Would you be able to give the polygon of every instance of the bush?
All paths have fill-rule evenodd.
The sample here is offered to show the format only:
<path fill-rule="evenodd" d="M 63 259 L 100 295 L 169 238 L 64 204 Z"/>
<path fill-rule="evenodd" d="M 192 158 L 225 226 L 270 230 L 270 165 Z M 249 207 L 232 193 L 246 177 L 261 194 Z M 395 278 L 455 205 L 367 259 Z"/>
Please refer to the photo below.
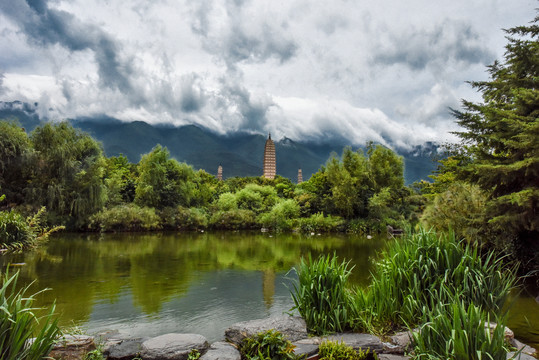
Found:
<path fill-rule="evenodd" d="M 472 360 L 488 359 L 495 360 L 505 360 L 508 349 L 505 344 L 503 320 L 495 318 L 497 325 L 492 331 L 489 327 L 491 316 L 479 307 L 472 304 L 467 305 L 460 301 L 450 304 L 440 304 L 424 317 L 425 323 L 417 333 L 413 333 L 413 339 L 414 351 L 417 359 L 439 359 Z"/>
<path fill-rule="evenodd" d="M 205 210 L 198 208 L 185 208 L 180 206 L 176 208 L 165 208 L 160 213 L 163 228 L 171 230 L 192 230 L 203 229 L 208 226 L 208 218 Z"/>
<path fill-rule="evenodd" d="M 369 348 L 365 353 L 361 348 L 357 352 L 351 347 L 342 342 L 326 340 L 321 343 L 319 347 L 319 360 L 350 360 L 373 359 L 378 359 L 375 352 L 371 354 Z"/>
<path fill-rule="evenodd" d="M 210 217 L 210 226 L 216 229 L 230 230 L 247 229 L 251 229 L 255 228 L 260 225 L 256 221 L 256 217 L 254 212 L 249 210 L 237 209 L 238 210 L 222 211 L 218 211 Z"/>
<path fill-rule="evenodd" d="M 288 199 L 287 200 L 283 200 L 275 204 L 269 212 L 260 215 L 259 220 L 264 227 L 271 228 L 278 231 L 286 231 L 292 229 L 295 218 L 299 215 L 299 206 L 294 199 Z"/>
<path fill-rule="evenodd" d="M 153 208 L 141 207 L 134 204 L 123 204 L 107 209 L 105 209 L 96 214 L 91 217 L 89 226 L 91 229 L 100 230 L 104 232 L 113 231 L 137 231 L 156 230 L 160 228 L 160 219 Z"/>
<path fill-rule="evenodd" d="M 20 214 L 13 210 L 0 212 L 0 248 L 15 249 L 19 249 L 31 247 L 47 239 L 50 234 L 63 228 L 62 226 L 58 226 L 51 229 L 43 225 L 46 214 L 44 206 L 39 211 L 32 216 L 25 218 Z"/>
<path fill-rule="evenodd" d="M 310 257 L 308 261 L 301 260 L 299 267 L 296 271 L 298 275 L 298 283 L 294 284 L 294 289 L 292 296 L 295 305 L 291 310 L 297 309 L 306 322 L 309 331 L 318 335 L 333 332 L 342 332 L 349 327 L 351 298 L 346 283 L 351 271 L 348 262 L 339 263 L 336 255 L 326 255 L 312 261 Z"/>
<path fill-rule="evenodd" d="M 48 355 L 54 344 L 56 338 L 60 333 L 57 323 L 57 319 L 53 317 L 54 309 L 54 305 L 48 314 L 42 318 L 37 318 L 34 312 L 36 309 L 32 307 L 35 298 L 40 292 L 32 295 L 28 295 L 29 285 L 17 291 L 18 272 L 11 276 L 6 273 L 2 278 L 2 285 L 0 289 L 0 301 L 1 305 L 0 318 L 0 359 L 7 360 L 40 360 L 44 358 Z"/>
<path fill-rule="evenodd" d="M 514 271 L 503 266 L 502 262 L 491 253 L 481 256 L 476 248 L 455 240 L 453 234 L 439 236 L 435 233 L 422 230 L 415 234 L 406 236 L 399 241 L 391 242 L 375 266 L 372 283 L 366 291 L 358 291 L 355 298 L 354 316 L 358 321 L 356 328 L 373 330 L 372 325 L 383 332 L 406 325 L 411 326 L 418 324 L 423 314 L 427 311 L 434 309 L 437 304 L 453 303 L 455 299 L 461 298 L 465 305 L 473 304 L 488 312 L 497 313 L 501 311 L 516 280 Z"/>
<path fill-rule="evenodd" d="M 312 214 L 309 218 L 303 218 L 299 219 L 299 230 L 304 233 L 319 232 L 332 232 L 344 230 L 344 220 L 338 216 L 334 216 L 330 215 L 326 216 L 322 213 Z"/>
<path fill-rule="evenodd" d="M 274 330 L 269 330 L 264 332 L 261 332 L 251 337 L 248 337 L 243 340 L 240 345 L 240 350 L 242 359 L 255 360 L 283 360 L 290 359 L 292 360 L 300 358 L 294 354 L 294 347 L 290 341 L 286 340 L 282 334 Z"/>

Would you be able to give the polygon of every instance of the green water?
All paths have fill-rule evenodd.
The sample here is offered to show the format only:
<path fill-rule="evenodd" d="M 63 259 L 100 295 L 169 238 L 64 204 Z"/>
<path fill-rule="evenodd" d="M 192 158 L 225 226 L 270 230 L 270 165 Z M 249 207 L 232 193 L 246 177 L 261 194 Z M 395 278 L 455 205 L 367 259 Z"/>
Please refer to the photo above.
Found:
<path fill-rule="evenodd" d="M 35 282 L 34 289 L 51 288 L 39 298 L 39 306 L 51 305 L 55 300 L 61 327 L 77 326 L 90 333 L 106 330 L 117 330 L 128 336 L 155 336 L 171 332 L 196 333 L 204 335 L 211 341 L 222 340 L 225 329 L 235 322 L 256 319 L 284 313 L 293 306 L 288 288 L 294 275 L 290 270 L 305 256 L 333 253 L 350 260 L 355 267 L 351 279 L 353 283 L 366 286 L 372 261 L 388 240 L 383 237 L 368 239 L 356 236 L 321 235 L 303 236 L 296 234 L 277 235 L 265 233 L 224 232 L 220 233 L 162 233 L 140 234 L 62 234 L 52 237 L 48 244 L 30 253 L 0 257 L 0 265 L 14 264 L 21 272 L 20 276 L 23 283 Z M 520 338 L 539 344 L 539 306 L 532 297 L 521 296 L 515 298 L 511 326 Z"/>

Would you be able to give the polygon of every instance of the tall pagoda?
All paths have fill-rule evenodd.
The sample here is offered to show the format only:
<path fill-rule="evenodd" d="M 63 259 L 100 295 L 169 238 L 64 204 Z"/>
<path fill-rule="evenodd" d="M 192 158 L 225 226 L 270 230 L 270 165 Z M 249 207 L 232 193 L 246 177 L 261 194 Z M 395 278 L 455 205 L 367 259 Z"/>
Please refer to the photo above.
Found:
<path fill-rule="evenodd" d="M 264 152 L 263 169 L 263 176 L 268 179 L 274 179 L 276 174 L 276 164 L 275 145 L 271 138 L 271 134 L 270 133 L 267 140 L 266 140 Z"/>

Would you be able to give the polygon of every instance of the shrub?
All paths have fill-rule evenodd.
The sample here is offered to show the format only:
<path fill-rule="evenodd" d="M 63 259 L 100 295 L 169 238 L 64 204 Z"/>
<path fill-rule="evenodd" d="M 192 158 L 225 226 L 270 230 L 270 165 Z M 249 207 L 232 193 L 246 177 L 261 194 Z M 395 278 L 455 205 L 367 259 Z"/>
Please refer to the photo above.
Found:
<path fill-rule="evenodd" d="M 280 332 L 273 330 L 269 330 L 264 332 L 261 332 L 251 337 L 245 338 L 240 345 L 240 351 L 243 359 L 254 360 L 284 360 L 289 359 L 293 360 L 299 358 L 294 353 L 294 347 L 290 341 L 286 340 Z"/>
<path fill-rule="evenodd" d="M 153 208 L 141 207 L 134 204 L 123 204 L 107 209 L 105 209 L 94 215 L 90 219 L 89 227 L 92 229 L 98 229 L 104 232 L 113 231 L 130 231 L 155 230 L 160 228 L 160 219 Z"/>
<path fill-rule="evenodd" d="M 439 359 L 472 360 L 488 359 L 495 360 L 505 360 L 508 349 L 505 344 L 503 320 L 495 318 L 497 325 L 492 332 L 489 326 L 492 317 L 479 307 L 472 304 L 467 305 L 459 301 L 451 304 L 440 304 L 424 317 L 425 323 L 417 333 L 413 333 L 413 342 L 416 359 Z"/>
<path fill-rule="evenodd" d="M 0 212 L 0 248 L 17 249 L 31 247 L 47 239 L 50 234 L 64 228 L 63 226 L 58 226 L 51 229 L 43 225 L 46 214 L 44 206 L 39 211 L 32 216 L 25 218 L 20 214 L 13 210 Z"/>
<path fill-rule="evenodd" d="M 369 349 L 365 352 L 361 349 L 355 351 L 351 346 L 347 345 L 343 342 L 334 341 L 326 340 L 321 343 L 319 347 L 319 360 L 351 360 L 374 359 L 378 359 L 375 353 L 370 353 Z"/>
<path fill-rule="evenodd" d="M 18 272 L 11 276 L 6 273 L 2 278 L 2 285 L 0 289 L 0 335 L 0 359 L 7 360 L 40 360 L 46 357 L 52 348 L 54 342 L 60 331 L 57 325 L 57 319 L 53 317 L 54 309 L 54 305 L 50 310 L 49 314 L 40 319 L 33 313 L 36 309 L 32 307 L 35 298 L 40 292 L 32 295 L 28 295 L 29 285 L 17 291 Z"/>
<path fill-rule="evenodd" d="M 204 209 L 196 208 L 186 208 L 181 206 L 176 208 L 170 208 L 170 207 L 163 209 L 160 213 L 163 228 L 173 230 L 192 230 L 203 229 L 208 226 L 208 220 L 206 212 Z"/>
<path fill-rule="evenodd" d="M 354 326 L 358 329 L 372 329 L 373 325 L 384 331 L 402 327 L 406 324 L 412 326 L 419 323 L 422 314 L 432 309 L 439 303 L 445 304 L 452 303 L 457 298 L 461 298 L 465 305 L 474 304 L 484 310 L 494 313 L 501 311 L 515 282 L 515 272 L 503 266 L 501 259 L 497 259 L 493 253 L 486 254 L 482 257 L 476 248 L 455 239 L 453 234 L 439 236 L 435 233 L 422 230 L 415 234 L 406 236 L 399 241 L 392 242 L 374 267 L 372 283 L 366 291 L 359 290 L 355 296 L 354 316 L 359 322 Z"/>
<path fill-rule="evenodd" d="M 299 219 L 299 230 L 304 233 L 317 232 L 328 232 L 339 231 L 344 229 L 344 221 L 341 217 L 337 216 L 328 215 L 326 216 L 322 213 L 312 214 L 309 218 L 303 218 Z"/>
<path fill-rule="evenodd" d="M 260 223 L 265 227 L 271 228 L 279 231 L 283 231 L 290 230 L 293 226 L 294 219 L 299 215 L 299 206 L 294 199 L 287 199 L 276 203 L 268 213 L 261 214 L 259 218 Z"/>
<path fill-rule="evenodd" d="M 209 222 L 211 227 L 218 229 L 231 229 L 235 230 L 240 229 L 252 229 L 258 226 L 256 219 L 255 213 L 253 211 L 241 209 L 225 211 L 218 211 L 211 216 Z"/>
<path fill-rule="evenodd" d="M 298 283 L 294 284 L 292 295 L 294 306 L 291 310 L 297 309 L 306 322 L 308 330 L 315 334 L 325 334 L 331 332 L 341 332 L 348 328 L 350 320 L 350 313 L 349 308 L 351 301 L 349 292 L 345 285 L 351 272 L 348 262 L 339 263 L 336 255 L 321 256 L 321 257 L 314 261 L 309 257 L 309 261 L 301 260 L 299 267 L 296 271 L 298 275 Z"/>

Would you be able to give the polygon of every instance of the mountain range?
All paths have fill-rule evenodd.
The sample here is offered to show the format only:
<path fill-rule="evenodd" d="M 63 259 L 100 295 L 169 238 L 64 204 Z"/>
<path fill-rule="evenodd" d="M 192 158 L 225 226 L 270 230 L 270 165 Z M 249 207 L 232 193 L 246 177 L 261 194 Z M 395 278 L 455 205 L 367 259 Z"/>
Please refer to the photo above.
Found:
<path fill-rule="evenodd" d="M 106 156 L 115 156 L 123 154 L 132 162 L 137 163 L 143 154 L 150 152 L 152 148 L 158 144 L 166 146 L 173 158 L 191 165 L 196 169 L 203 169 L 209 173 L 216 175 L 219 164 L 223 167 L 223 177 L 244 176 L 258 176 L 262 174 L 262 164 L 264 148 L 267 135 L 239 132 L 225 135 L 217 134 L 207 129 L 192 125 L 176 127 L 171 125 L 153 125 L 142 121 L 124 122 L 104 115 L 94 117 L 81 117 L 67 120 L 74 126 L 86 132 L 102 143 Z M 362 146 L 350 144 L 335 140 L 331 142 L 297 141 L 285 137 L 275 141 L 277 165 L 277 173 L 296 182 L 298 169 L 302 169 L 303 179 L 306 180 L 324 165 L 333 152 L 340 155 L 345 146 L 351 145 L 354 150 Z M 421 179 L 428 180 L 428 176 L 436 167 L 436 160 L 439 147 L 436 143 L 427 142 L 408 149 L 395 149 L 405 160 L 405 180 L 407 184 Z M 18 101 L 0 102 L 0 119 L 16 119 L 29 132 L 48 119 L 40 118 L 36 110 L 38 105 Z"/>

